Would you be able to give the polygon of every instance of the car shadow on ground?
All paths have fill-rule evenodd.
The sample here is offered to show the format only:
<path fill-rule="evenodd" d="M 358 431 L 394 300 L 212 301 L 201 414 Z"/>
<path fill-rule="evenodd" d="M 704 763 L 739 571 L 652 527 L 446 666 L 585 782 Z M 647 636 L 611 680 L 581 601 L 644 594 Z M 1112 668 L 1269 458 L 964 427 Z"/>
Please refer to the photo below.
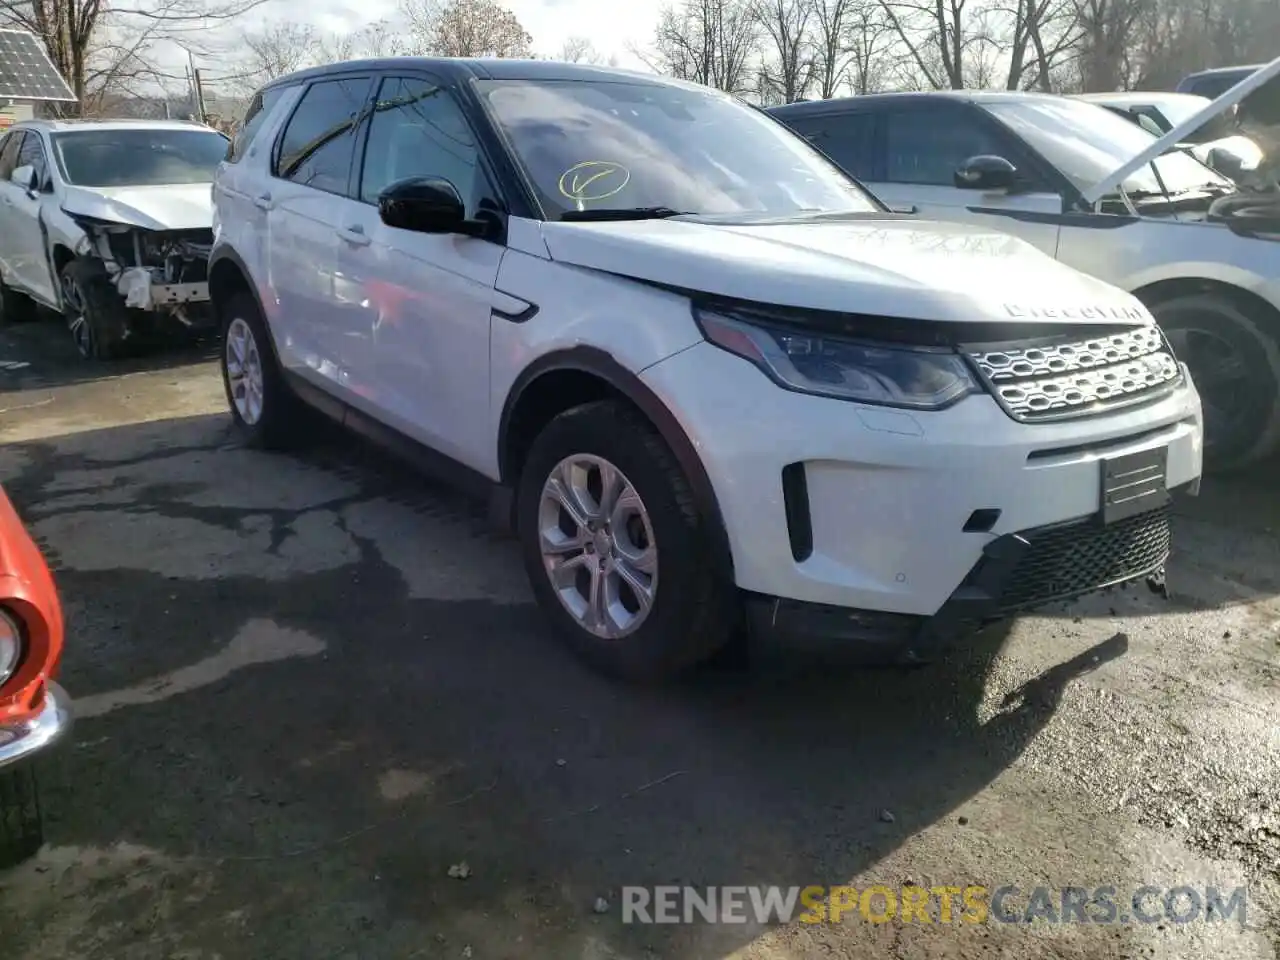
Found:
<path fill-rule="evenodd" d="M 117 378 L 124 375 L 182 367 L 216 358 L 218 349 L 217 337 L 212 333 L 193 334 L 180 330 L 139 347 L 133 355 L 114 361 L 90 361 L 79 355 L 61 317 L 42 313 L 40 319 L 22 324 L 0 324 L 0 392 L 48 389 Z"/>
<path fill-rule="evenodd" d="M 455 547 L 502 568 L 515 548 L 486 541 L 469 507 L 357 449 L 343 475 L 355 488 L 289 505 L 269 493 L 286 458 L 235 450 L 221 415 L 153 423 L 0 449 L 17 465 L 5 485 L 51 557 L 70 620 L 64 683 L 87 708 L 72 743 L 45 762 L 45 803 L 54 850 L 92 850 L 38 882 L 0 892 L 22 919 L 5 950 L 112 956 L 199 951 L 274 958 L 456 956 L 577 957 L 588 938 L 630 955 L 681 959 L 721 955 L 759 935 L 756 927 L 622 925 L 616 907 L 624 885 L 838 884 L 872 867 L 916 832 L 946 820 L 1010 766 L 1049 720 L 1067 683 L 1126 651 L 1123 634 L 1071 656 L 998 701 L 990 702 L 987 681 L 1007 633 L 994 627 L 917 671 L 865 670 L 833 649 L 770 658 L 750 669 L 715 667 L 659 689 L 610 684 L 577 663 L 548 634 L 536 609 L 523 600 L 465 598 L 470 569 L 451 561 Z M 438 570 L 456 598 L 424 597 L 405 568 L 387 561 L 397 537 L 428 541 L 444 515 L 454 538 L 430 542 L 417 563 Z M 356 532 L 348 509 L 385 503 L 395 530 L 387 540 Z M 332 448 L 303 457 L 297 483 L 338 470 Z"/>

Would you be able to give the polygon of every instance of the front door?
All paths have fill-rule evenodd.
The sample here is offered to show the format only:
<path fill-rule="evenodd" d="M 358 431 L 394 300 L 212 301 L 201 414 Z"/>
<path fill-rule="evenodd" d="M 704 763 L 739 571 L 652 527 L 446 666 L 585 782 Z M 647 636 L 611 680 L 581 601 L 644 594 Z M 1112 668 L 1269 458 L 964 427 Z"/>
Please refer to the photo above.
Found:
<path fill-rule="evenodd" d="M 273 323 L 275 339 L 287 365 L 346 399 L 368 373 L 368 346 L 345 336 L 351 308 L 350 289 L 341 275 L 339 231 L 344 211 L 353 204 L 350 192 L 357 134 L 367 103 L 372 79 L 368 75 L 319 80 L 308 86 L 283 129 L 272 156 L 269 189 L 259 198 L 267 207 L 269 281 L 275 296 Z"/>
<path fill-rule="evenodd" d="M 884 158 L 882 180 L 868 185 L 892 208 L 912 211 L 927 219 L 964 222 L 1018 236 L 1054 257 L 1057 253 L 1063 198 L 1045 187 L 1016 143 L 980 110 L 964 103 L 936 103 L 890 110 L 882 113 Z M 980 191 L 956 187 L 955 174 L 965 161 L 980 154 L 1004 157 L 1018 168 L 1021 184 L 1013 191 Z"/>
<path fill-rule="evenodd" d="M 409 178 L 436 177 L 450 181 L 463 199 L 469 219 L 483 206 L 495 206 L 498 199 L 466 117 L 450 91 L 432 75 L 384 77 L 376 97 L 354 203 L 344 209 L 339 235 L 341 270 L 357 301 L 365 306 L 365 333 L 373 347 L 372 379 L 380 414 L 399 430 L 461 462 L 477 467 L 488 459 L 489 345 L 495 281 L 505 247 L 498 239 L 481 239 L 455 234 L 429 234 L 389 227 L 381 221 L 376 203 L 380 192 L 389 184 Z"/>
<path fill-rule="evenodd" d="M 41 206 L 49 196 L 50 182 L 45 153 L 38 134 L 30 131 L 15 131 L 14 135 L 22 138 L 0 188 L 0 206 L 2 210 L 4 271 L 7 283 L 32 295 L 46 304 L 55 305 L 59 302 L 51 270 L 43 224 L 40 216 Z M 33 194 L 24 186 L 10 180 L 13 170 L 29 165 L 34 171 L 41 190 Z M 9 153 L 6 142 L 5 155 Z"/>

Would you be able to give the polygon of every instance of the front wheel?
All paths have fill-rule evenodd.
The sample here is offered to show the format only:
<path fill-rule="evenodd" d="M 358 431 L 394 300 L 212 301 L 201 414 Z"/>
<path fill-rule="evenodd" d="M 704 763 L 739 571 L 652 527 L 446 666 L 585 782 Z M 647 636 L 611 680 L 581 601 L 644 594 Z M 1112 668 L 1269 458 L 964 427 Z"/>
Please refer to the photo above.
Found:
<path fill-rule="evenodd" d="M 623 680 L 659 680 L 707 659 L 730 639 L 735 621 L 734 590 L 715 556 L 708 518 L 699 513 L 684 473 L 660 435 L 639 412 L 619 401 L 599 401 L 576 407 L 555 417 L 535 440 L 521 475 L 518 494 L 518 527 L 524 561 L 539 603 L 571 648 L 601 671 Z"/>
<path fill-rule="evenodd" d="M 1280 328 L 1272 318 L 1218 294 L 1203 293 L 1177 297 L 1154 304 L 1151 308 L 1179 360 L 1186 362 L 1201 398 L 1204 419 L 1206 472 L 1236 471 L 1274 453 L 1280 441 Z"/>
<path fill-rule="evenodd" d="M 37 781 L 34 767 L 28 763 L 0 770 L 0 869 L 12 867 L 34 855 L 44 842 L 43 818 L 40 807 Z"/>
<path fill-rule="evenodd" d="M 124 303 L 102 264 L 95 260 L 80 258 L 67 263 L 60 272 L 63 312 L 77 350 L 83 359 L 101 361 L 117 359 L 125 355 L 130 329 L 128 314 Z"/>

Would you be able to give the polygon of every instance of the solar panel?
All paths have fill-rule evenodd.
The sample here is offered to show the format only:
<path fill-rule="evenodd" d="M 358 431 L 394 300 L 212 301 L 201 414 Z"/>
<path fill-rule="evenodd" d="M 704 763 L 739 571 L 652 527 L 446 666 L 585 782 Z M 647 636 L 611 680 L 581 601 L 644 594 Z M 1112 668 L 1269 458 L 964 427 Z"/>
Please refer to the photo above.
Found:
<path fill-rule="evenodd" d="M 51 61 L 41 41 L 31 32 L 4 29 L 0 31 L 0 98 L 51 101 L 76 101 L 76 97 Z"/>

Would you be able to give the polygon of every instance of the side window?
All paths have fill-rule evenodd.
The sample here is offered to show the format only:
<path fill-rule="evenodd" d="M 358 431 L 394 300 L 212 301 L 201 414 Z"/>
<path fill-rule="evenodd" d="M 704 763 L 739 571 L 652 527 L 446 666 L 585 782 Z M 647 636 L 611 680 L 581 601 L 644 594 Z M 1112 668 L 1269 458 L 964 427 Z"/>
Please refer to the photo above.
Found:
<path fill-rule="evenodd" d="M 945 106 L 885 113 L 886 128 L 887 180 L 894 183 L 953 187 L 955 172 L 965 160 L 978 155 L 1007 153 L 1005 146 L 970 112 L 962 108 Z"/>
<path fill-rule="evenodd" d="M 331 193 L 346 195 L 356 139 L 355 132 L 359 125 L 366 102 L 369 80 L 363 77 L 314 82 L 307 90 L 284 128 L 277 150 L 273 171 L 275 176 Z"/>
<path fill-rule="evenodd" d="M 255 93 L 246 110 L 244 117 L 229 144 L 226 158 L 227 162 L 235 163 L 239 161 L 248 149 L 261 125 L 275 105 L 290 87 L 276 87 Z"/>
<path fill-rule="evenodd" d="M 849 113 L 837 116 L 832 115 L 802 118 L 793 123 L 793 128 L 826 154 L 843 169 L 859 180 L 873 181 L 877 178 L 876 147 L 876 115 L 868 113 Z"/>
<path fill-rule="evenodd" d="M 15 130 L 6 135 L 0 148 L 0 181 L 7 182 L 17 165 L 17 158 L 22 141 L 25 135 L 23 130 Z"/>
<path fill-rule="evenodd" d="M 37 182 L 43 185 L 46 181 L 48 173 L 46 156 L 38 134 L 29 133 L 25 138 L 18 153 L 15 166 L 31 165 L 35 170 L 37 175 Z"/>
<path fill-rule="evenodd" d="M 478 167 L 478 150 L 469 125 L 459 105 L 443 87 L 423 78 L 387 78 L 382 82 L 372 116 L 364 159 L 359 196 L 364 202 L 375 203 L 380 192 L 389 184 L 408 177 L 436 176 L 451 181 L 466 204 L 468 216 L 472 216 L 487 182 Z"/>

